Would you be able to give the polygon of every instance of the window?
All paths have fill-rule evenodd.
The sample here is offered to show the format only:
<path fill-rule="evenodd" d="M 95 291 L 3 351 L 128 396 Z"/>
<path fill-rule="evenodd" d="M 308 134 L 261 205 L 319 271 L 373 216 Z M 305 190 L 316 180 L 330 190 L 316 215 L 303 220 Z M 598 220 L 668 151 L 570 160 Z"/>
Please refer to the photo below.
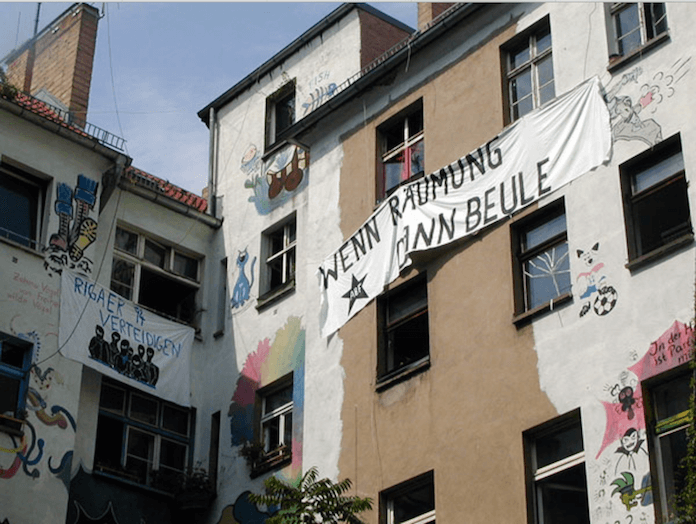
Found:
<path fill-rule="evenodd" d="M 378 300 L 378 310 L 380 330 L 378 361 L 378 380 L 385 380 L 404 371 L 420 368 L 422 364 L 429 362 L 429 332 L 427 290 L 427 281 L 425 276 L 417 277 L 389 292 Z"/>
<path fill-rule="evenodd" d="M 259 445 L 259 455 L 252 459 L 252 478 L 287 463 L 292 459 L 293 411 L 293 375 L 289 374 L 258 391 L 256 397 L 258 413 L 256 434 Z"/>
<path fill-rule="evenodd" d="M 611 24 L 610 32 L 612 43 L 611 55 L 626 56 L 645 45 L 657 37 L 668 31 L 665 7 L 664 3 L 615 3 L 610 6 Z"/>
<path fill-rule="evenodd" d="M 506 66 L 506 94 L 510 122 L 516 120 L 555 97 L 554 74 L 552 59 L 552 45 L 550 27 L 548 17 L 529 30 L 516 37 L 503 47 L 504 62 Z"/>
<path fill-rule="evenodd" d="M 561 201 L 549 205 L 514 225 L 512 234 L 515 256 L 515 274 L 516 312 L 519 314 L 541 308 L 556 299 L 570 292 L 571 284 L 568 250 L 566 220 L 563 202 Z"/>
<path fill-rule="evenodd" d="M 288 290 L 294 288 L 295 282 L 296 247 L 296 219 L 293 215 L 282 223 L 269 230 L 263 234 L 264 244 L 261 251 L 265 253 L 264 298 L 271 296 L 275 297 Z"/>
<path fill-rule="evenodd" d="M 692 238 L 692 231 L 685 173 L 680 140 L 678 134 L 664 141 L 653 148 L 627 162 L 620 167 L 628 247 L 629 262 L 640 260 L 650 254 L 661 254 L 670 246 Z"/>
<path fill-rule="evenodd" d="M 31 363 L 32 344 L 28 342 L 0 332 L 0 428 L 19 435 L 21 428 L 20 420 L 24 418 L 24 412 L 29 376 L 29 371 Z"/>
<path fill-rule="evenodd" d="M 293 125 L 295 121 L 295 82 L 292 81 L 287 83 L 266 100 L 266 147 L 276 143 L 282 138 L 283 132 Z"/>
<path fill-rule="evenodd" d="M 380 496 L 380 524 L 418 524 L 435 523 L 435 501 L 434 478 L 432 471 L 384 491 Z"/>
<path fill-rule="evenodd" d="M 43 212 L 44 186 L 40 181 L 3 162 L 0 166 L 0 237 L 5 238 L 32 249 L 39 249 L 41 219 Z"/>
<path fill-rule="evenodd" d="M 402 183 L 424 173 L 424 126 L 422 100 L 407 109 L 406 114 L 396 116 L 378 128 L 378 136 L 381 161 L 378 179 L 378 198 L 382 199 Z"/>
<path fill-rule="evenodd" d="M 528 498 L 529 522 L 540 524 L 590 524 L 583 440 L 579 410 L 551 422 L 524 434 L 528 482 Z"/>
<path fill-rule="evenodd" d="M 189 452 L 192 448 L 192 437 L 193 417 L 191 411 L 130 388 L 103 377 L 100 399 L 94 462 L 96 471 L 140 484 L 168 491 L 172 490 L 176 477 L 189 467 Z"/>
<path fill-rule="evenodd" d="M 199 259 L 179 251 L 146 237 L 123 228 L 116 227 L 115 247 L 111 278 L 111 289 L 126 298 L 151 309 L 164 316 L 179 320 L 186 323 L 193 323 L 195 319 L 196 306 L 196 296 L 199 286 Z"/>
<path fill-rule="evenodd" d="M 684 472 L 680 464 L 687 452 L 687 427 L 691 422 L 689 410 L 689 399 L 692 393 L 690 387 L 691 374 L 687 372 L 676 376 L 667 381 L 662 380 L 656 385 L 650 388 L 650 417 L 654 423 L 649 425 L 652 429 L 652 454 L 656 465 L 650 469 L 653 473 L 653 490 L 657 491 L 658 505 L 664 523 L 674 516 L 675 494 L 681 491 L 684 486 Z"/>

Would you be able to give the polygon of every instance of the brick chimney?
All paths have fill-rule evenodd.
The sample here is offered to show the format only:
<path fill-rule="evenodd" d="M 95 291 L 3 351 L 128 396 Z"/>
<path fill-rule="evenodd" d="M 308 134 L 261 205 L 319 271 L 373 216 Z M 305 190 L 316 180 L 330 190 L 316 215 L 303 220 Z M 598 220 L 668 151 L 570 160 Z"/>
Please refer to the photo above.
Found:
<path fill-rule="evenodd" d="M 88 105 L 99 15 L 98 10 L 86 4 L 74 4 L 34 37 L 4 58 L 8 65 L 6 75 L 9 82 L 20 89 L 49 103 L 57 102 L 71 112 L 73 123 L 80 126 L 85 124 Z"/>
<path fill-rule="evenodd" d="M 433 20 L 454 4 L 455 3 L 441 3 L 419 2 L 418 5 L 418 30 L 422 30 Z"/>

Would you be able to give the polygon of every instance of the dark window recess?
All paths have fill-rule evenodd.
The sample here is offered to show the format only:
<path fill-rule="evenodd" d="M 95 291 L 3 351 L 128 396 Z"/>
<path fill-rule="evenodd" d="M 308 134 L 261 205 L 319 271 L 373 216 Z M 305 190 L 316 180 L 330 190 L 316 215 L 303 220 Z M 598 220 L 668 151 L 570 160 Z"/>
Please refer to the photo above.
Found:
<path fill-rule="evenodd" d="M 407 522 L 411 522 L 415 524 L 434 524 L 436 520 L 434 478 L 433 472 L 429 472 L 384 491 L 380 496 L 380 523 L 385 524 L 401 524 Z"/>
<path fill-rule="evenodd" d="M 378 378 L 385 378 L 429 356 L 429 330 L 427 296 L 427 282 L 425 278 L 420 277 L 411 282 L 407 283 L 386 294 L 379 302 L 382 332 L 378 362 Z"/>
<path fill-rule="evenodd" d="M 140 284 L 139 303 L 145 306 L 180 320 L 187 323 L 192 323 L 195 317 L 195 298 L 197 289 L 173 280 L 142 267 Z"/>
<path fill-rule="evenodd" d="M 655 251 L 682 237 L 692 234 L 692 229 L 686 179 L 680 141 L 677 136 L 666 140 L 649 151 L 629 161 L 621 167 L 621 172 L 629 256 L 630 261 Z"/>
<path fill-rule="evenodd" d="M 625 56 L 642 47 L 658 36 L 668 31 L 666 12 L 664 3 L 615 3 L 611 8 L 611 14 L 613 26 L 614 42 L 614 53 L 620 56 Z"/>
<path fill-rule="evenodd" d="M 37 247 L 38 237 L 38 218 L 41 195 L 41 189 L 39 185 L 30 181 L 29 179 L 17 176 L 3 166 L 0 170 L 0 236 L 34 249 Z"/>
<path fill-rule="evenodd" d="M 31 364 L 32 344 L 4 333 L 0 333 L 0 427 L 6 426 L 18 431 L 22 428 L 16 421 L 23 418 L 29 379 L 29 371 Z M 3 417 L 9 417 L 15 421 Z"/>

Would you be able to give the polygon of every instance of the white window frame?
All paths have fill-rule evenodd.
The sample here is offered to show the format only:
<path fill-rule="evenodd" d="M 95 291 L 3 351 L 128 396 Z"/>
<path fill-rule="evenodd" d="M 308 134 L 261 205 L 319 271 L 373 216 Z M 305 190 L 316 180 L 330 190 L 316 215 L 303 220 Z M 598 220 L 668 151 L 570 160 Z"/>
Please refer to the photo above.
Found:
<path fill-rule="evenodd" d="M 515 38 L 509 43 L 505 44 L 506 96 L 509 109 L 508 116 L 509 122 L 513 122 L 542 105 L 541 96 L 542 89 L 553 83 L 554 95 L 551 99 L 555 97 L 555 70 L 553 66 L 553 42 L 548 18 L 537 23 L 531 28 Z M 513 98 L 512 82 L 528 71 L 530 72 L 531 84 L 531 92 L 532 106 L 529 111 L 515 116 L 515 110 L 526 97 L 515 102 Z M 553 73 L 551 80 L 542 85 L 540 83 L 538 68 L 539 64 L 548 58 L 551 62 Z M 525 47 L 529 53 L 529 59 L 513 68 L 511 64 L 511 56 L 517 51 Z M 552 43 L 544 50 L 538 52 L 538 35 L 547 30 Z"/>
<path fill-rule="evenodd" d="M 133 266 L 133 279 L 131 285 L 120 281 L 115 281 L 112 268 L 111 283 L 112 290 L 114 282 L 120 285 L 130 287 L 131 296 L 126 298 L 140 304 L 141 278 L 141 272 L 143 268 L 175 281 L 195 290 L 196 296 L 200 290 L 200 283 L 203 258 L 190 253 L 173 247 L 121 225 L 117 225 L 116 233 L 120 230 L 137 236 L 136 245 L 134 252 L 127 251 L 114 244 L 113 265 L 119 260 Z M 195 280 L 175 271 L 174 263 L 176 255 L 184 256 L 196 261 L 197 267 Z M 165 250 L 164 268 L 145 259 L 145 247 L 148 242 Z M 170 317 L 162 312 L 154 311 L 158 314 Z M 184 320 L 171 317 L 178 321 Z M 196 321 L 192 318 L 191 323 Z"/>
<path fill-rule="evenodd" d="M 290 128 L 297 120 L 297 102 L 295 81 L 293 80 L 288 82 L 281 87 L 274 93 L 266 99 L 266 147 L 271 146 L 277 142 L 285 130 Z M 282 102 L 292 98 L 292 109 L 293 113 L 292 122 L 286 127 L 279 130 L 277 114 Z"/>
<path fill-rule="evenodd" d="M 658 32 L 659 25 L 664 19 L 666 25 L 666 9 L 664 3 L 630 3 L 622 2 L 620 3 L 612 3 L 609 7 L 610 20 L 611 54 L 622 57 L 627 56 L 640 49 L 661 35 L 668 32 L 667 25 L 664 31 Z M 632 7 L 636 5 L 638 12 L 638 25 L 622 35 L 619 35 L 617 26 L 620 13 Z M 624 40 L 627 36 L 638 32 L 640 36 L 640 42 L 635 48 L 622 52 L 621 47 L 621 40 Z M 657 4 L 661 5 L 664 12 L 658 20 L 652 20 L 649 24 L 646 10 L 650 9 Z"/>
<path fill-rule="evenodd" d="M 383 492 L 380 497 L 383 507 L 381 520 L 382 524 L 396 524 L 395 517 L 395 509 L 396 499 L 403 495 L 427 486 L 431 487 L 433 491 L 433 506 L 436 504 L 434 489 L 434 472 L 430 471 L 413 479 L 404 482 Z M 436 508 L 431 509 L 410 519 L 397 523 L 400 524 L 424 524 L 436 522 Z"/>
<path fill-rule="evenodd" d="M 398 156 L 407 152 L 420 142 L 424 142 L 425 128 L 422 100 L 408 107 L 404 116 L 397 115 L 379 126 L 378 131 L 381 152 L 379 177 L 381 178 L 378 188 L 379 192 L 377 201 L 382 200 L 397 188 L 403 183 L 416 177 L 424 172 L 423 170 L 413 172 L 410 168 L 407 178 L 402 178 L 399 183 L 391 187 L 387 187 L 387 180 L 386 165 L 392 160 Z M 403 129 L 403 139 L 401 143 L 389 150 L 386 150 L 387 146 L 384 134 L 384 129 L 396 127 L 399 126 Z M 414 121 L 419 119 L 422 123 L 422 130 L 416 131 L 414 135 L 410 136 L 411 128 L 409 120 Z"/>
<path fill-rule="evenodd" d="M 263 241 L 262 250 L 264 254 L 264 266 L 263 285 L 264 289 L 263 298 L 282 292 L 289 288 L 294 288 L 296 276 L 297 252 L 297 223 L 296 216 L 294 213 L 262 234 Z M 281 282 L 274 285 L 272 283 L 272 264 L 276 263 L 280 259 L 281 275 Z M 273 252 L 273 238 L 277 237 L 279 233 L 282 237 L 282 246 L 280 250 Z"/>
<path fill-rule="evenodd" d="M 260 422 L 260 431 L 265 453 L 270 453 L 278 449 L 291 444 L 291 442 L 285 442 L 286 425 L 288 424 L 288 419 L 290 419 L 290 433 L 292 433 L 292 416 L 294 405 L 294 398 L 292 398 L 293 386 L 293 381 L 287 382 L 286 379 L 281 379 L 284 383 L 282 387 L 276 388 L 261 394 L 262 412 Z M 266 411 L 266 404 L 269 397 L 274 394 L 285 389 L 290 389 L 291 395 L 291 400 L 285 404 L 274 409 L 269 412 Z M 271 446 L 270 437 L 266 429 L 268 423 L 276 419 L 279 421 L 278 430 L 278 446 Z"/>

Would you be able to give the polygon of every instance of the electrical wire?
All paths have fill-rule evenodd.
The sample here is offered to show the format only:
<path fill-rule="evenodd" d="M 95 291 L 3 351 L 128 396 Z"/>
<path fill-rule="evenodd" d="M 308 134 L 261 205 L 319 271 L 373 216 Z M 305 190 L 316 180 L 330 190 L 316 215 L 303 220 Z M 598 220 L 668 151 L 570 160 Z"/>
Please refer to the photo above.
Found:
<path fill-rule="evenodd" d="M 110 20 L 108 4 L 105 2 L 105 15 L 107 23 L 107 38 L 109 61 L 110 74 L 112 90 L 116 115 L 121 137 L 125 138 L 125 134 L 122 127 L 119 111 L 117 100 L 113 68 L 112 49 L 111 43 Z M 125 151 L 130 156 L 128 149 L 127 142 L 124 142 Z"/>

